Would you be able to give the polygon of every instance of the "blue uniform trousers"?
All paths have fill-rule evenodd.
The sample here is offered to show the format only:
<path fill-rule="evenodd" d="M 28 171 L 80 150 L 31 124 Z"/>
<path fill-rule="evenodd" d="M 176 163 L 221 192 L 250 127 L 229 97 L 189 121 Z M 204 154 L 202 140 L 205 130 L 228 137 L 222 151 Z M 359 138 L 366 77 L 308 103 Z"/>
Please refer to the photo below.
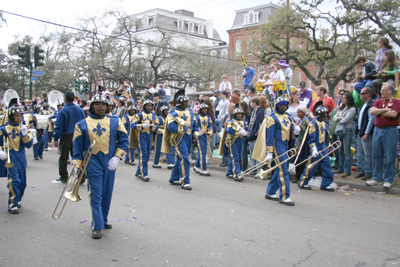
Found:
<path fill-rule="evenodd" d="M 115 174 L 115 170 L 113 171 L 108 170 L 108 163 L 110 159 L 113 155 L 105 155 L 101 152 L 99 152 L 95 155 L 92 155 L 87 168 L 88 190 L 89 199 L 91 207 L 92 213 L 92 230 L 99 230 L 104 229 L 104 224 L 108 222 L 108 215 L 111 203 L 112 194 L 114 185 Z"/>
<path fill-rule="evenodd" d="M 317 171 L 318 167 L 321 166 L 322 170 L 323 176 L 320 188 L 325 188 L 329 186 L 333 181 L 333 172 L 331 166 L 331 162 L 329 157 L 330 156 L 326 157 L 318 163 L 310 170 L 306 167 L 304 170 L 303 174 L 302 174 L 298 183 L 298 186 L 301 187 L 308 185 L 309 180 L 313 177 Z M 312 157 L 306 164 L 306 166 L 307 166 L 311 164 L 320 159 L 321 159 L 322 155 L 320 154 L 316 157 Z M 324 155 L 325 155 L 329 152 L 325 151 L 321 151 L 325 148 L 323 146 L 319 151 Z"/>
<path fill-rule="evenodd" d="M 290 180 L 288 170 L 288 164 L 282 164 L 274 170 L 270 183 L 268 185 L 266 193 L 269 195 L 273 195 L 276 194 L 277 190 L 280 189 L 279 200 L 285 200 L 290 197 Z M 275 139 L 275 145 L 274 158 L 276 158 L 276 165 L 288 158 L 288 154 L 284 154 L 288 150 L 288 141 L 279 141 Z M 285 155 L 278 158 L 278 156 L 283 154 Z"/>
<path fill-rule="evenodd" d="M 237 138 L 234 143 L 230 147 L 226 147 L 230 156 L 228 164 L 228 166 L 226 174 L 229 175 L 233 175 L 233 177 L 236 181 L 238 175 L 241 173 L 241 168 L 240 163 L 243 141 L 241 138 Z"/>
<path fill-rule="evenodd" d="M 185 133 L 182 139 L 178 145 L 178 147 L 175 147 L 175 151 L 177 156 L 176 158 L 177 158 L 173 171 L 171 173 L 170 182 L 182 180 L 181 181 L 182 185 L 189 184 L 190 184 L 190 177 L 189 179 L 190 169 L 189 152 L 190 146 L 188 146 L 189 142 L 191 142 L 191 136 Z"/>
<path fill-rule="evenodd" d="M 167 162 L 167 164 L 175 164 L 175 147 L 173 146 L 171 146 L 170 149 L 171 154 L 166 154 Z"/>
<path fill-rule="evenodd" d="M 207 135 L 205 134 L 201 135 L 203 136 L 199 136 L 197 143 L 198 151 L 199 151 L 199 155 L 195 163 L 195 167 L 199 168 L 204 171 L 207 170 L 206 158 L 207 154 Z"/>
<path fill-rule="evenodd" d="M 134 157 L 134 150 L 136 150 L 132 148 L 128 148 L 127 153 L 125 159 L 125 161 L 128 161 L 129 163 L 133 163 L 135 162 Z"/>
<path fill-rule="evenodd" d="M 142 177 L 148 176 L 148 163 L 150 155 L 150 152 L 152 144 L 152 132 L 148 133 L 143 133 L 145 132 L 138 131 L 138 157 L 139 161 L 138 166 L 136 173 Z"/>
<path fill-rule="evenodd" d="M 26 169 L 27 163 L 25 153 L 25 151 L 17 151 L 11 150 L 10 155 L 11 161 L 14 165 L 13 167 L 8 169 L 8 184 L 9 194 L 8 209 L 10 209 L 18 206 L 18 202 L 20 202 L 24 194 L 26 187 Z"/>
<path fill-rule="evenodd" d="M 43 156 L 44 147 L 45 145 L 45 140 L 46 136 L 45 130 L 41 129 L 40 129 L 38 130 L 37 131 L 37 136 L 38 142 L 35 144 L 33 146 L 34 157 L 35 159 L 39 157 L 37 156 Z"/>
<path fill-rule="evenodd" d="M 47 149 L 48 149 L 48 143 L 50 135 L 51 134 L 48 130 L 48 127 L 45 131 L 45 143 L 44 148 Z"/>
<path fill-rule="evenodd" d="M 159 159 L 161 154 L 161 148 L 163 136 L 162 134 L 156 134 L 156 139 L 155 154 L 153 163 L 156 165 L 160 164 L 159 163 Z"/>

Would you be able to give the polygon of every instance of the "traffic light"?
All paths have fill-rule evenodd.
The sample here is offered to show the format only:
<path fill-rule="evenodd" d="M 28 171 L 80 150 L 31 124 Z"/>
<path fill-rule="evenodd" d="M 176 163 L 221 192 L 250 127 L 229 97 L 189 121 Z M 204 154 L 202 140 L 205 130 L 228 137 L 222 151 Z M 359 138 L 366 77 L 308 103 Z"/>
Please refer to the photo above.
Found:
<path fill-rule="evenodd" d="M 39 46 L 35 46 L 34 51 L 34 60 L 35 68 L 37 68 L 39 66 L 43 66 L 44 64 L 45 63 L 41 60 L 44 59 L 44 54 L 43 56 L 44 50 L 45 49 L 41 49 Z"/>
<path fill-rule="evenodd" d="M 26 67 L 31 67 L 31 53 L 30 46 L 26 44 L 27 45 L 20 45 L 18 46 L 19 54 L 18 52 L 19 58 L 18 63 Z"/>
<path fill-rule="evenodd" d="M 84 93 L 88 93 L 88 90 L 89 86 L 88 81 L 85 81 L 83 85 L 83 91 Z"/>
<path fill-rule="evenodd" d="M 81 92 L 80 91 L 80 81 L 78 80 L 76 81 L 75 82 L 75 91 Z"/>

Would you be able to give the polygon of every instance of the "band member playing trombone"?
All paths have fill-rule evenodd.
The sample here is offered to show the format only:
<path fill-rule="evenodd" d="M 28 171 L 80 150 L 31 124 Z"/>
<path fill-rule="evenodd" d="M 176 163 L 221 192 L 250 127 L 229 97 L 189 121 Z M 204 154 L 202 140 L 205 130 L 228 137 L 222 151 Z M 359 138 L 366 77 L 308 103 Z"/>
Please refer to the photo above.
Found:
<path fill-rule="evenodd" d="M 112 225 L 108 223 L 108 216 L 112 195 L 116 169 L 120 160 L 124 160 L 129 141 L 126 130 L 119 118 L 115 116 L 106 115 L 108 107 L 108 102 L 105 96 L 101 95 L 97 95 L 93 97 L 90 106 L 90 116 L 76 124 L 73 139 L 73 154 L 74 173 L 77 173 L 81 167 L 85 152 L 87 151 L 93 141 L 95 141 L 90 159 L 86 169 L 88 184 L 89 200 L 92 212 L 92 238 L 97 239 L 102 238 L 101 229 L 112 229 Z"/>
<path fill-rule="evenodd" d="M 32 135 L 25 125 L 21 125 L 24 111 L 23 107 L 13 106 L 9 109 L 8 115 L 9 119 L 6 125 L 0 127 L 0 145 L 5 147 L 4 140 L 7 140 L 8 146 L 6 148 L 8 151 L 8 155 L 2 150 L 0 150 L 0 160 L 6 160 L 5 166 L 8 170 L 8 184 L 9 192 L 8 211 L 12 214 L 18 214 L 21 207 L 21 202 L 26 186 L 26 170 L 27 162 L 25 152 L 25 148 L 30 148 L 32 145 Z"/>
<path fill-rule="evenodd" d="M 145 100 L 143 104 L 143 111 L 138 114 L 133 121 L 131 125 L 132 130 L 131 135 L 137 134 L 137 141 L 138 157 L 139 161 L 137 170 L 135 176 L 142 179 L 144 181 L 150 181 L 148 174 L 148 162 L 150 157 L 150 153 L 152 144 L 152 140 L 153 132 L 156 132 L 158 129 L 158 124 L 156 120 L 157 117 L 155 113 L 152 113 L 153 103 L 151 100 Z"/>
<path fill-rule="evenodd" d="M 279 167 L 276 168 L 268 185 L 265 198 L 271 200 L 278 201 L 282 204 L 289 206 L 294 206 L 294 202 L 290 198 L 290 180 L 288 170 L 288 164 L 282 162 L 289 158 L 287 153 L 288 149 L 289 140 L 300 132 L 300 127 L 294 123 L 291 117 L 285 113 L 288 108 L 289 100 L 284 96 L 279 96 L 276 101 L 276 111 L 266 118 L 265 128 L 266 146 L 266 155 L 265 162 L 271 162 L 273 158 L 275 162 Z M 280 190 L 279 198 L 276 193 L 279 188 Z M 258 152 L 254 150 L 253 155 Z"/>
<path fill-rule="evenodd" d="M 320 189 L 322 190 L 334 192 L 334 188 L 329 185 L 333 182 L 333 173 L 329 157 L 327 156 L 328 152 L 326 148 L 329 141 L 329 132 L 328 130 L 329 126 L 323 120 L 327 118 L 329 110 L 326 106 L 321 105 L 314 109 L 314 114 L 317 118 L 310 123 L 305 141 L 299 153 L 306 153 L 306 155 L 313 155 L 309 159 L 298 183 L 299 188 L 309 190 L 312 188 L 308 185 L 309 180 L 313 177 L 320 164 L 322 168 L 323 176 Z M 313 163 L 318 161 L 318 163 L 314 164 Z"/>

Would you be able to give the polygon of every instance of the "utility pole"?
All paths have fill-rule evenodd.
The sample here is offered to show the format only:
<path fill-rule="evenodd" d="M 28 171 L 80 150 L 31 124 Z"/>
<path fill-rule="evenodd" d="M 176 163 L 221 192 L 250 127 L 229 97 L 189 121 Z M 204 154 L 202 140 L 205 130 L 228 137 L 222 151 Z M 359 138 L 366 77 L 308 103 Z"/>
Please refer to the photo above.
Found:
<path fill-rule="evenodd" d="M 289 32 L 287 32 L 286 35 L 286 61 L 288 65 L 289 63 L 289 53 L 290 47 Z M 287 0 L 287 11 L 289 11 L 289 0 Z M 287 24 L 288 22 L 288 16 L 286 16 Z"/>

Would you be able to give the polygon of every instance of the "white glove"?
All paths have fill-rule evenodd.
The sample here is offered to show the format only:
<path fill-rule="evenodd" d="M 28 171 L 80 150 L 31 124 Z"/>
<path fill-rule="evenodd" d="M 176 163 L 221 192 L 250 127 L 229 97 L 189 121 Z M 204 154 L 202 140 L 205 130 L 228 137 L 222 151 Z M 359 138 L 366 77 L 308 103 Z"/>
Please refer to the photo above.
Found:
<path fill-rule="evenodd" d="M 247 136 L 247 131 L 243 129 L 242 128 L 239 132 L 241 136 Z"/>
<path fill-rule="evenodd" d="M 271 162 L 273 155 L 273 153 L 267 153 L 267 155 L 264 161 L 267 162 Z"/>
<path fill-rule="evenodd" d="M 22 136 L 26 136 L 27 134 L 27 127 L 25 125 L 21 125 L 21 130 L 20 131 L 22 135 Z"/>
<path fill-rule="evenodd" d="M 219 138 L 223 138 L 222 137 L 224 133 L 224 127 L 218 135 Z"/>
<path fill-rule="evenodd" d="M 3 119 L 4 117 L 4 115 L 2 113 L 0 116 L 0 119 Z"/>
<path fill-rule="evenodd" d="M 116 169 L 118 164 L 120 160 L 120 158 L 116 156 L 113 156 L 110 160 L 108 165 L 108 169 L 111 171 L 117 170 Z"/>
<path fill-rule="evenodd" d="M 161 130 L 161 134 L 164 134 L 164 130 Z"/>
<path fill-rule="evenodd" d="M 73 171 L 72 177 L 76 179 L 78 176 L 78 168 L 76 167 L 74 167 L 72 171 Z"/>
<path fill-rule="evenodd" d="M 52 121 L 50 122 L 55 123 L 56 121 L 56 119 L 54 118 L 50 120 Z"/>
<path fill-rule="evenodd" d="M 205 133 L 201 130 L 199 130 L 199 136 L 203 135 Z"/>
<path fill-rule="evenodd" d="M 4 151 L 2 150 L 0 150 L 0 160 L 5 160 L 6 159 L 6 155 Z"/>
<path fill-rule="evenodd" d="M 150 123 L 147 122 L 142 124 L 142 128 L 145 129 L 150 127 Z"/>
<path fill-rule="evenodd" d="M 314 147 L 316 146 L 312 147 L 312 157 L 316 157 L 320 154 L 319 153 L 316 147 Z"/>
<path fill-rule="evenodd" d="M 297 135 L 300 133 L 301 129 L 299 125 L 295 125 L 294 128 L 294 134 Z"/>

